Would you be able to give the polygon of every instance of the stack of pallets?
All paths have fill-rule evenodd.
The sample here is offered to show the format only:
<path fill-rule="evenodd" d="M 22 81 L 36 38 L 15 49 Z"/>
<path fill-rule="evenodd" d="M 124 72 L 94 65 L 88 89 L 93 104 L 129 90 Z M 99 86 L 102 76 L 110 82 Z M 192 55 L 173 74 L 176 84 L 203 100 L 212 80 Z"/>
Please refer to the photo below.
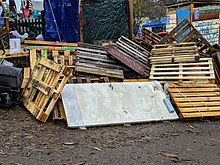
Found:
<path fill-rule="evenodd" d="M 212 58 L 199 58 L 197 47 L 194 43 L 178 43 L 174 44 L 156 45 L 155 45 L 153 50 L 152 51 L 151 62 L 152 66 L 151 69 L 150 78 L 151 80 L 170 81 L 180 81 L 178 82 L 196 80 L 211 81 L 211 82 L 215 81 L 215 77 L 214 72 Z"/>
<path fill-rule="evenodd" d="M 91 75 L 95 75 L 101 77 L 105 76 L 119 79 L 123 79 L 124 77 L 123 71 L 123 67 L 118 64 L 119 63 L 109 58 L 108 57 L 107 49 L 100 46 L 97 46 L 89 44 L 83 44 L 81 43 L 77 49 L 76 57 L 76 61 L 75 66 L 76 75 L 86 77 L 84 76 L 89 74 Z"/>

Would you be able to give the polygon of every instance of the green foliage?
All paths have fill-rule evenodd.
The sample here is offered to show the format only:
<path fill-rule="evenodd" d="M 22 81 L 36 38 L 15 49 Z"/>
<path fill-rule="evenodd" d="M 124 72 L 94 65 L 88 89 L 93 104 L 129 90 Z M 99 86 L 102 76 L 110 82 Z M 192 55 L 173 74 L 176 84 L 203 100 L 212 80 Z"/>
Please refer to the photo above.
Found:
<path fill-rule="evenodd" d="M 171 3 L 177 1 L 175 0 L 134 0 L 134 10 L 135 22 L 135 26 L 140 26 L 141 23 L 143 23 L 143 19 L 145 18 L 149 18 L 150 20 L 159 19 L 165 16 L 166 16 L 166 10 L 165 6 L 167 3 Z"/>

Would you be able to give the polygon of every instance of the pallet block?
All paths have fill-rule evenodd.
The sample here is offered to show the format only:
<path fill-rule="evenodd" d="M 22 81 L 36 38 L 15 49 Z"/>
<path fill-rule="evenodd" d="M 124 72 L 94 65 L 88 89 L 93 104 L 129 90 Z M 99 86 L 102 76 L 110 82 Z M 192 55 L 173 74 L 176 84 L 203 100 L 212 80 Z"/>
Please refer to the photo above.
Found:
<path fill-rule="evenodd" d="M 220 116 L 220 88 L 215 84 L 181 84 L 175 83 L 177 84 L 170 84 L 168 89 L 171 96 L 172 100 L 178 108 L 180 115 L 183 119 L 194 118 L 199 118 L 216 116 Z"/>
<path fill-rule="evenodd" d="M 29 80 L 31 71 L 30 72 L 30 67 L 25 67 L 23 70 L 23 79 L 22 83 L 21 88 L 25 88 L 25 87 L 27 84 Z"/>
<path fill-rule="evenodd" d="M 202 80 L 208 80 L 214 82 L 215 82 L 215 76 L 213 66 L 212 58 L 202 58 L 197 62 L 178 63 L 172 64 L 153 64 L 151 70 L 150 76 L 150 80 L 177 81 L 181 81 Z"/>
<path fill-rule="evenodd" d="M 151 52 L 151 56 L 150 61 L 151 64 L 172 63 L 177 62 L 189 62 L 198 61 L 199 57 L 199 55 L 197 47 L 195 42 L 190 42 L 192 43 L 179 43 L 171 44 L 155 45 Z"/>
<path fill-rule="evenodd" d="M 62 102 L 62 98 L 60 96 L 56 103 L 54 107 L 52 112 L 52 116 L 53 120 L 62 120 L 66 121 L 66 117 L 64 107 Z"/>
<path fill-rule="evenodd" d="M 55 105 L 58 98 L 71 73 L 71 69 L 59 64 L 45 58 L 41 58 L 40 60 L 35 66 L 28 83 L 24 89 L 22 94 L 22 98 L 21 101 L 26 108 L 39 120 L 45 123 Z M 59 82 L 60 77 L 63 77 L 61 82 Z"/>

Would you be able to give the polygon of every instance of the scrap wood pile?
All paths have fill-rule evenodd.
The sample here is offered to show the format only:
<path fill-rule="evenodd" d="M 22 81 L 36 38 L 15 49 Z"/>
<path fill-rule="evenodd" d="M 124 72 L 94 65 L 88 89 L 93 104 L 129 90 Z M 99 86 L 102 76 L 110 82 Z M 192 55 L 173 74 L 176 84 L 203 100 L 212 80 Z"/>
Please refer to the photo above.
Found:
<path fill-rule="evenodd" d="M 162 38 L 146 29 L 142 30 L 142 36 L 132 41 L 125 37 L 120 37 L 114 45 L 104 47 L 90 44 L 80 43 L 59 43 L 43 41 L 25 41 L 30 57 L 30 68 L 24 68 L 23 94 L 21 101 L 28 110 L 40 121 L 45 122 L 52 113 L 53 119 L 59 119 L 66 120 L 65 111 L 61 95 L 62 90 L 66 84 L 95 83 L 108 83 L 113 90 L 112 82 L 147 81 L 152 81 L 156 80 L 162 83 L 166 82 L 170 83 L 168 90 L 173 104 L 178 110 L 180 118 L 200 118 L 214 116 L 220 116 L 219 111 L 220 94 L 219 90 L 220 74 L 219 70 L 220 58 L 217 52 L 190 23 L 185 20 L 166 36 Z"/>

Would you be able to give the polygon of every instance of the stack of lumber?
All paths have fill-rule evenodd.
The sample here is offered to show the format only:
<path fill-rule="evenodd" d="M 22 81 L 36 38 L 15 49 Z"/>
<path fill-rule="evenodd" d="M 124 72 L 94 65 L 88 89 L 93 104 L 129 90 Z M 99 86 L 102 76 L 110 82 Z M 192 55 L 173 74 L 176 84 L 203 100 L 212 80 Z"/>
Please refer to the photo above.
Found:
<path fill-rule="evenodd" d="M 151 53 L 150 63 L 153 64 L 166 63 L 185 62 L 189 62 L 194 61 L 199 59 L 198 49 L 197 48 L 196 43 L 192 42 L 191 42 L 187 43 L 170 44 L 154 45 L 152 50 Z"/>
<path fill-rule="evenodd" d="M 140 37 L 135 38 L 135 42 L 147 49 L 148 51 L 152 51 L 151 50 L 153 47 L 153 45 L 158 44 L 162 38 L 158 35 L 152 32 L 147 29 L 142 29 L 141 31 L 142 33 Z"/>
<path fill-rule="evenodd" d="M 167 35 L 158 43 L 161 44 L 168 44 L 176 42 L 178 43 L 189 42 L 196 42 L 196 44 L 200 53 L 205 54 L 210 54 L 216 51 L 202 35 L 203 34 L 199 33 L 187 19 L 185 19 L 178 25 Z"/>
<path fill-rule="evenodd" d="M 95 75 L 101 77 L 105 76 L 120 79 L 124 79 L 123 68 L 123 67 L 116 62 L 116 61 L 109 58 L 108 57 L 107 49 L 103 47 L 89 44 L 86 44 L 80 43 L 77 49 L 76 57 L 75 70 L 76 73 L 75 74 L 79 76 L 91 75 Z"/>
<path fill-rule="evenodd" d="M 149 77 L 150 67 L 149 60 L 150 52 L 147 50 L 128 39 L 122 36 L 116 43 L 116 46 L 111 46 L 108 51 L 108 52 L 111 57 L 112 58 L 122 63 L 134 71 L 142 77 L 144 78 L 148 78 Z"/>
<path fill-rule="evenodd" d="M 216 116 L 220 116 L 220 88 L 215 84 L 197 84 L 193 83 L 195 84 L 170 84 L 168 89 L 172 99 L 173 103 L 176 105 L 181 117 L 181 118 L 185 119 L 194 118 L 199 118 Z"/>

